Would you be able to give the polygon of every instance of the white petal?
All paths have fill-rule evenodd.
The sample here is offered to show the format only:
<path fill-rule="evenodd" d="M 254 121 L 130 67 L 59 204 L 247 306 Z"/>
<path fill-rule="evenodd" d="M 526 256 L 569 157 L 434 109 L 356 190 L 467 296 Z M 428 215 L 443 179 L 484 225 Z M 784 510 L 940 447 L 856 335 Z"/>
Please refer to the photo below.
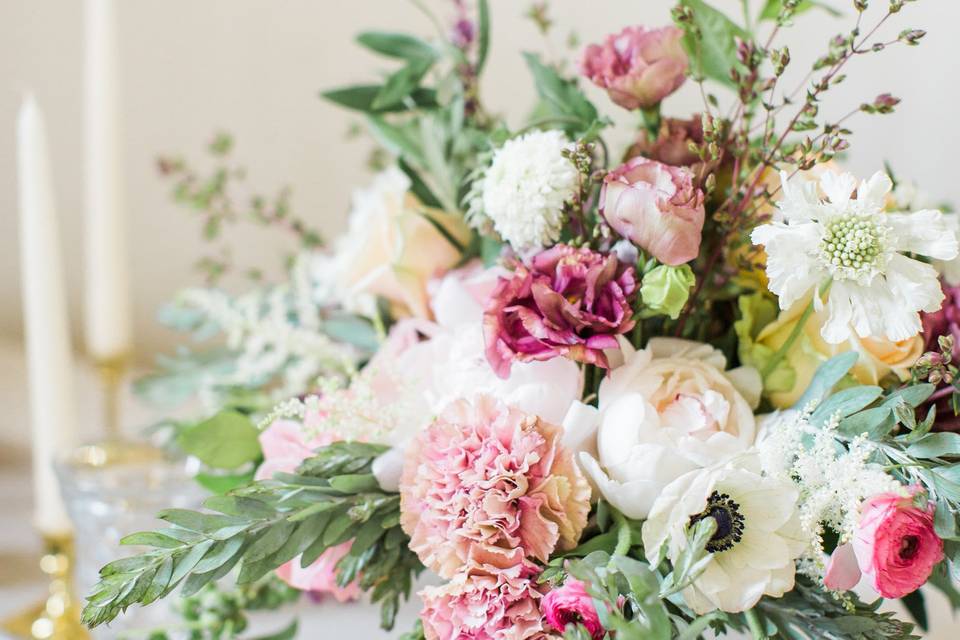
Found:
<path fill-rule="evenodd" d="M 634 519 L 646 519 L 662 486 L 652 486 L 648 483 L 643 481 L 634 481 L 622 483 L 611 480 L 601 468 L 598 462 L 586 453 L 581 453 L 579 457 L 581 466 L 598 488 L 600 492 L 607 501 L 627 517 Z"/>
<path fill-rule="evenodd" d="M 834 207 L 840 207 L 849 202 L 857 185 L 857 180 L 851 173 L 841 173 L 827 172 L 820 179 L 820 185 L 826 195 Z"/>
<path fill-rule="evenodd" d="M 726 359 L 722 352 L 705 343 L 682 339 L 666 337 L 654 337 L 649 340 L 647 347 L 655 359 L 673 357 L 700 360 L 722 371 L 726 368 Z"/>
<path fill-rule="evenodd" d="M 822 233 L 819 225 L 811 222 L 788 225 L 769 224 L 756 227 L 751 235 L 753 243 L 764 245 L 767 256 L 766 271 L 770 282 L 769 289 L 779 296 L 780 309 L 787 309 L 826 279 L 826 274 L 821 269 L 816 255 L 818 246 Z"/>
<path fill-rule="evenodd" d="M 857 204 L 865 210 L 882 210 L 885 204 L 885 198 L 892 188 L 892 182 L 889 176 L 883 171 L 877 171 L 870 179 L 862 181 L 857 191 Z"/>
<path fill-rule="evenodd" d="M 763 386 L 762 379 L 758 370 L 750 366 L 742 366 L 725 372 L 726 376 L 749 404 L 752 409 L 756 409 L 760 402 Z"/>
<path fill-rule="evenodd" d="M 957 233 L 944 214 L 936 210 L 924 210 L 907 214 L 888 214 L 883 220 L 892 228 L 891 239 L 895 248 L 900 251 L 910 252 L 942 260 L 951 260 L 957 257 L 958 253 Z"/>
<path fill-rule="evenodd" d="M 925 311 L 930 313 L 938 311 L 942 304 L 944 296 L 936 271 L 931 265 L 900 255 L 893 255 L 889 261 L 886 274 L 886 283 L 895 301 L 901 306 L 905 306 L 914 311 Z"/>
<path fill-rule="evenodd" d="M 826 306 L 827 318 L 821 329 L 821 335 L 825 341 L 831 344 L 840 344 L 849 339 L 851 335 L 850 325 L 853 312 L 850 300 L 849 286 L 843 282 L 833 282 L 828 293 Z"/>

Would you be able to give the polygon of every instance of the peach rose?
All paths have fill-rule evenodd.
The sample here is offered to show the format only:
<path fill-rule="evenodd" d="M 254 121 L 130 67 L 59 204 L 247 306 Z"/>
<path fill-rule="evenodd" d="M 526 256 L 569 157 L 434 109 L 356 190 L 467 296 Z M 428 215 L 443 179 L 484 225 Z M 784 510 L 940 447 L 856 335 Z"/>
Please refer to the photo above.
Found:
<path fill-rule="evenodd" d="M 382 296 L 394 305 L 398 314 L 429 318 L 427 283 L 455 266 L 462 256 L 461 247 L 469 243 L 470 231 L 460 216 L 422 205 L 409 191 L 409 179 L 396 167 L 377 175 L 371 188 L 355 193 L 347 232 L 337 243 L 336 254 L 332 262 L 332 279 L 346 290 L 340 293 L 349 307 L 351 300 L 365 295 Z"/>

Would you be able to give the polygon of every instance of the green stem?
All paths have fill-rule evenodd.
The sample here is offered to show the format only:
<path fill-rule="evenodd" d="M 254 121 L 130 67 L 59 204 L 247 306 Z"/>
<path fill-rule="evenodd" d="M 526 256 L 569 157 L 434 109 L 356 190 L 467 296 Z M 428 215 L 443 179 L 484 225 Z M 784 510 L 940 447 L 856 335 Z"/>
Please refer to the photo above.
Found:
<path fill-rule="evenodd" d="M 774 354 L 760 373 L 764 381 L 776 368 L 779 364 L 786 356 L 793 345 L 801 334 L 814 309 L 814 300 L 812 297 L 786 340 Z"/>
<path fill-rule="evenodd" d="M 660 107 L 660 103 L 647 109 L 641 109 L 642 122 L 651 142 L 657 140 L 659 133 L 661 120 Z"/>
<path fill-rule="evenodd" d="M 744 612 L 744 616 L 750 630 L 753 640 L 766 640 L 768 637 L 763 629 L 763 626 L 755 609 L 750 609 Z"/>
<path fill-rule="evenodd" d="M 617 526 L 617 543 L 612 556 L 626 556 L 629 552 L 632 542 L 631 532 L 629 524 L 626 519 L 619 511 L 612 509 L 611 514 Z"/>

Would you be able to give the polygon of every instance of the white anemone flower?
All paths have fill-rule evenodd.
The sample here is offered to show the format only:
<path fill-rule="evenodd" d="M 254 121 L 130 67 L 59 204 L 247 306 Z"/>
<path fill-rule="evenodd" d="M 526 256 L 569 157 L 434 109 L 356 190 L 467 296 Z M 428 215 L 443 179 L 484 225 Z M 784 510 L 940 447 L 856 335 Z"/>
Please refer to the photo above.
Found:
<path fill-rule="evenodd" d="M 564 207 L 575 195 L 579 186 L 579 175 L 575 165 L 562 153 L 573 145 L 560 130 L 534 131 L 507 141 L 496 153 L 484 179 L 482 194 L 483 211 L 493 223 L 494 228 L 504 240 L 520 251 L 548 246 L 558 240 L 564 218 Z"/>
<path fill-rule="evenodd" d="M 722 464 L 688 473 L 668 485 L 657 499 L 642 529 L 644 548 L 649 560 L 654 563 L 662 551 L 674 563 L 689 546 L 688 529 L 696 522 L 707 517 L 714 517 L 717 527 L 706 548 L 712 556 L 705 569 L 681 594 L 688 606 L 701 615 L 717 609 L 727 612 L 741 612 L 751 608 L 764 596 L 779 597 L 794 588 L 796 567 L 795 561 L 807 547 L 797 513 L 798 490 L 790 480 L 763 475 L 759 455 L 753 450 Z"/>
<path fill-rule="evenodd" d="M 958 239 L 938 210 L 923 210 L 910 213 L 884 213 L 885 198 L 892 186 L 889 176 L 879 171 L 870 179 L 860 183 L 850 174 L 825 173 L 818 181 L 791 181 L 781 172 L 783 195 L 773 222 L 759 226 L 752 233 L 753 243 L 765 246 L 770 290 L 779 296 L 780 309 L 787 309 L 814 291 L 814 307 L 819 311 L 825 305 L 829 316 L 820 333 L 827 342 L 837 344 L 853 336 L 883 338 L 894 341 L 909 339 L 921 330 L 919 311 L 933 312 L 939 309 L 944 298 L 934 267 L 905 255 L 910 253 L 941 260 L 951 260 L 958 255 Z M 829 287 L 825 302 L 818 294 L 824 287 Z"/>

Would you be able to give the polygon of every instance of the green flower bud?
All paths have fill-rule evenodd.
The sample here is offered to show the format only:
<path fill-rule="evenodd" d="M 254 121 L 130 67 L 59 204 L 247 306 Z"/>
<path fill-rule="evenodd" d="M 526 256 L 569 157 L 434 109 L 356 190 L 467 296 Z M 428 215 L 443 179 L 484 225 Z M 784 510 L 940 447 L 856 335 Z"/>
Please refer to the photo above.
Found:
<path fill-rule="evenodd" d="M 666 315 L 673 319 L 677 319 L 689 296 L 690 290 L 695 282 L 695 277 L 689 265 L 684 264 L 677 267 L 662 265 L 656 267 L 644 276 L 640 292 L 642 300 L 646 306 L 645 315 Z"/>

